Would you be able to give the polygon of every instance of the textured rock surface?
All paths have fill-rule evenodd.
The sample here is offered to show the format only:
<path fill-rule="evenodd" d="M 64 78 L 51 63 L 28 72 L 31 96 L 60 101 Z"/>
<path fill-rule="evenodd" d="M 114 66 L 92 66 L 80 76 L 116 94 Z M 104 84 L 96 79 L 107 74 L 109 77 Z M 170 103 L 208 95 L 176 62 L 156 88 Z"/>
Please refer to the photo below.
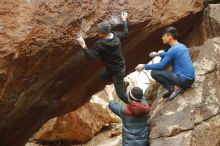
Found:
<path fill-rule="evenodd" d="M 93 42 L 97 23 L 104 19 L 108 19 L 113 15 L 118 15 L 121 11 L 126 10 L 129 12 L 130 36 L 124 47 L 124 54 L 128 65 L 128 70 L 132 69 L 136 64 L 144 60 L 144 55 L 153 50 L 160 48 L 160 43 L 153 43 L 160 40 L 160 28 L 173 23 L 181 19 L 181 22 L 174 24 L 178 27 L 187 22 L 180 34 L 188 32 L 193 23 L 198 12 L 202 10 L 204 0 L 118 0 L 93 0 L 55 0 L 1 0 L 0 3 L 0 101 L 0 145 L 9 146 L 15 145 L 18 146 L 24 144 L 29 137 L 35 132 L 49 119 L 56 116 L 60 116 L 66 113 L 76 109 L 87 102 L 91 96 L 103 87 L 104 83 L 99 80 L 99 75 L 102 70 L 102 66 L 100 62 L 88 63 L 80 51 L 75 39 L 77 35 L 81 32 L 86 36 L 89 43 Z"/>
<path fill-rule="evenodd" d="M 190 46 L 198 46 L 203 44 L 207 39 L 212 38 L 218 36 L 220 36 L 220 19 L 219 12 L 220 14 L 219 4 L 209 4 L 205 9 L 203 14 L 201 18 L 198 17 L 197 21 L 192 27 L 190 31 L 184 38 L 184 41 Z"/>
<path fill-rule="evenodd" d="M 172 101 L 160 100 L 156 100 L 153 105 L 150 122 L 151 124 L 151 133 L 150 131 L 151 146 L 156 146 L 160 145 L 173 146 L 219 146 L 220 144 L 220 94 L 219 90 L 220 84 L 220 37 L 216 37 L 215 29 L 219 30 L 219 16 L 220 4 L 216 5 L 211 5 L 205 10 L 205 14 L 203 18 L 205 25 L 202 26 L 208 31 L 204 33 L 210 38 L 203 45 L 195 47 L 191 47 L 192 53 L 194 59 L 194 63 L 196 68 L 196 81 L 191 89 L 186 92 Z M 216 23 L 207 23 L 209 19 L 215 17 Z M 207 17 L 207 11 L 211 15 Z M 215 25 L 215 27 L 209 27 Z"/>
<path fill-rule="evenodd" d="M 97 97 L 95 97 L 91 100 L 96 102 L 91 102 L 90 102 L 73 112 L 67 114 L 61 117 L 58 117 L 50 120 L 35 134 L 34 138 L 39 141 L 68 141 L 78 143 L 83 143 L 88 141 L 89 140 L 104 127 L 108 125 L 106 124 L 119 122 L 119 118 L 116 116 L 109 110 L 108 105 L 105 101 L 102 100 Z M 99 103 L 97 103 L 98 100 Z"/>

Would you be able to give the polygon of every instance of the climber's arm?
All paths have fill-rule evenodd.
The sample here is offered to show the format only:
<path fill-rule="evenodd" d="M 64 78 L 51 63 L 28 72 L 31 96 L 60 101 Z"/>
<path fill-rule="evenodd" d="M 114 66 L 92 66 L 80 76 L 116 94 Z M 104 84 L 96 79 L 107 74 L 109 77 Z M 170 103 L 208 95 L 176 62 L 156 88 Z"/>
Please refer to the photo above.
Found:
<path fill-rule="evenodd" d="M 109 107 L 113 113 L 120 117 L 123 117 L 124 113 L 123 107 L 124 109 L 123 105 L 117 103 L 113 100 L 112 99 L 109 103 Z"/>
<path fill-rule="evenodd" d="M 135 69 L 140 72 L 141 71 L 145 70 L 143 69 L 148 70 L 161 70 L 163 69 L 175 59 L 176 55 L 176 53 L 178 50 L 174 48 L 173 49 L 169 49 L 169 51 L 165 53 L 164 53 L 161 55 L 161 53 L 159 53 L 160 56 L 165 56 L 164 57 L 161 61 L 161 62 L 153 64 L 139 64 Z"/>
<path fill-rule="evenodd" d="M 83 47 L 82 50 L 88 59 L 91 61 L 95 60 L 99 55 L 100 50 L 99 52 L 100 49 L 98 43 L 96 43 L 93 48 L 88 48 L 87 45 L 84 49 Z"/>
<path fill-rule="evenodd" d="M 150 64 L 145 64 L 144 67 L 145 70 L 161 70 L 165 68 L 168 64 L 172 62 L 172 61 L 175 57 L 178 50 L 175 48 L 170 48 L 168 52 L 160 53 L 158 54 L 162 57 L 164 57 L 160 63 Z"/>
<path fill-rule="evenodd" d="M 114 35 L 117 37 L 122 40 L 128 38 L 128 28 L 127 21 L 123 21 L 123 32 L 115 31 L 114 30 Z"/>
<path fill-rule="evenodd" d="M 113 91 L 115 90 L 113 86 L 109 85 L 108 84 L 105 88 L 105 90 L 109 99 L 109 107 L 113 113 L 120 117 L 122 117 L 124 114 L 123 106 L 122 105 L 115 102 L 113 96 Z"/>
<path fill-rule="evenodd" d="M 115 36 L 121 39 L 126 39 L 128 36 L 128 29 L 127 20 L 128 14 L 125 12 L 123 12 L 121 16 L 123 23 L 123 32 L 119 32 L 115 31 L 114 34 Z"/>
<path fill-rule="evenodd" d="M 100 46 L 100 45 L 97 41 L 94 45 L 94 47 L 89 49 L 86 44 L 84 39 L 82 38 L 84 37 L 80 37 L 77 39 L 82 48 L 82 50 L 88 59 L 92 61 L 96 59 L 99 55 L 100 49 L 101 51 Z"/>

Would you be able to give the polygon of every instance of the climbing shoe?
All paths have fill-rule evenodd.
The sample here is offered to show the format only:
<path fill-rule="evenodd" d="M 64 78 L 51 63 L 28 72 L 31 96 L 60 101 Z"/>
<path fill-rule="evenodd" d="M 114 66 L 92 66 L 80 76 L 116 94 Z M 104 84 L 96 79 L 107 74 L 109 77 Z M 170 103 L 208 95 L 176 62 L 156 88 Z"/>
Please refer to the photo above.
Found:
<path fill-rule="evenodd" d="M 168 98 L 170 100 L 172 100 L 177 96 L 182 93 L 183 93 L 183 89 L 179 88 L 177 90 L 176 88 Z"/>
<path fill-rule="evenodd" d="M 163 98 L 168 98 L 172 93 L 172 91 L 169 91 L 163 94 Z"/>

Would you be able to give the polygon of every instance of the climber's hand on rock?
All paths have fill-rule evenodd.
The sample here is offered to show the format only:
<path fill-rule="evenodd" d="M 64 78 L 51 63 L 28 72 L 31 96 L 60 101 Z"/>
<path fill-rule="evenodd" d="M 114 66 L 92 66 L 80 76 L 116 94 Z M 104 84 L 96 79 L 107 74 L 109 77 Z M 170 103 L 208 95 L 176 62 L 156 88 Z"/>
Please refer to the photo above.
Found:
<path fill-rule="evenodd" d="M 127 21 L 128 13 L 126 12 L 122 12 L 121 16 L 123 21 Z"/>
<path fill-rule="evenodd" d="M 114 88 L 113 90 L 114 87 L 110 85 L 106 85 L 105 90 L 109 99 L 109 101 L 113 100 L 113 94 Z"/>
<path fill-rule="evenodd" d="M 84 40 L 82 36 L 81 35 L 78 39 L 77 37 L 77 40 L 81 46 L 82 48 L 86 48 L 85 40 Z"/>
<path fill-rule="evenodd" d="M 159 56 L 159 53 L 155 52 L 152 52 L 148 55 L 151 57 Z"/>
<path fill-rule="evenodd" d="M 140 72 L 144 70 L 144 64 L 139 64 L 136 68 L 135 67 L 136 71 Z"/>

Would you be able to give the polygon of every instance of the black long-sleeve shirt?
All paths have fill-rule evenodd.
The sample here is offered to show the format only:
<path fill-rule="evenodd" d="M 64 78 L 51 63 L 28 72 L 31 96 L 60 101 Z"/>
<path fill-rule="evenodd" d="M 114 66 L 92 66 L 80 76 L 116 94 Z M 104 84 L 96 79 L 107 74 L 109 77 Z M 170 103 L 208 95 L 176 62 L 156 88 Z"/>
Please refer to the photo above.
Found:
<path fill-rule="evenodd" d="M 84 48 L 83 51 L 87 58 L 92 61 L 96 59 L 99 55 L 101 58 L 103 63 L 108 71 L 113 72 L 117 72 L 121 70 L 125 67 L 125 61 L 123 56 L 121 52 L 121 40 L 126 39 L 128 36 L 128 28 L 126 20 L 124 23 L 123 21 L 123 32 L 113 31 L 114 37 L 111 39 L 101 38 L 103 39 L 98 39 L 93 46 L 94 47 L 88 48 Z"/>

